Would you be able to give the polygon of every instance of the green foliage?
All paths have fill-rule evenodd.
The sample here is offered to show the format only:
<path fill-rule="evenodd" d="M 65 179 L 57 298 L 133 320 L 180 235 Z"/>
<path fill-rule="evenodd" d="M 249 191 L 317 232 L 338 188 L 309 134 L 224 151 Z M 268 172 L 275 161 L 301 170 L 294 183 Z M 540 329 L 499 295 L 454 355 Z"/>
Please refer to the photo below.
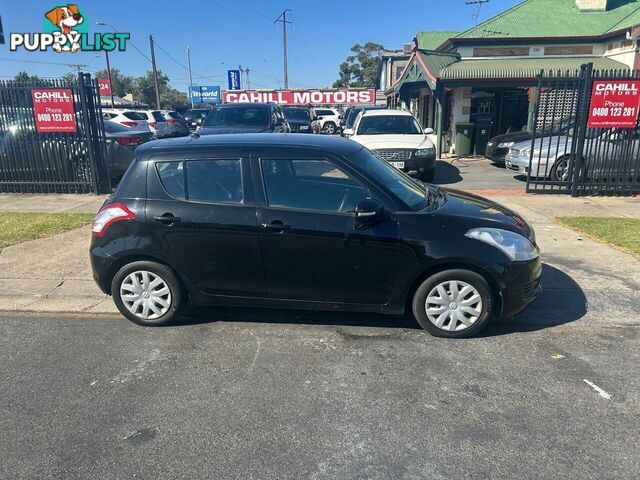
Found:
<path fill-rule="evenodd" d="M 169 77 L 158 69 L 158 83 L 160 95 L 161 109 L 187 108 L 189 104 L 188 99 L 186 94 L 175 89 L 169 85 Z M 135 79 L 133 86 L 133 93 L 136 100 L 154 107 L 156 106 L 155 88 L 152 71 L 147 71 L 144 75 Z"/>
<path fill-rule="evenodd" d="M 123 75 L 118 68 L 111 68 L 111 82 L 113 94 L 119 97 L 123 97 L 133 91 L 134 77 Z M 110 78 L 106 70 L 99 70 L 92 76 L 96 78 Z"/>
<path fill-rule="evenodd" d="M 333 84 L 333 88 L 364 87 L 375 87 L 376 81 L 379 56 L 384 47 L 378 43 L 368 42 L 363 45 L 356 44 L 350 49 L 353 54 L 347 57 L 346 61 L 341 63 L 339 73 L 339 78 Z"/>
<path fill-rule="evenodd" d="M 46 237 L 81 227 L 90 223 L 94 216 L 93 214 L 77 213 L 50 213 L 28 212 L 0 212 L 0 249 L 15 244 L 34 239 Z"/>
<path fill-rule="evenodd" d="M 596 239 L 611 245 L 616 246 L 640 257 L 640 219 L 636 218 L 592 217 L 560 217 L 556 219 L 562 224 Z"/>

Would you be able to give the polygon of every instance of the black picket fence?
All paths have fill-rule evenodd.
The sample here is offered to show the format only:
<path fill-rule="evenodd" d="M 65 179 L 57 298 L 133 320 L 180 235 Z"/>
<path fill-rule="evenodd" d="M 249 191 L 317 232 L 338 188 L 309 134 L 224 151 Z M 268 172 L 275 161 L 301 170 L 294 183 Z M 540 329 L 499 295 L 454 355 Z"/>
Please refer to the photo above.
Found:
<path fill-rule="evenodd" d="M 595 71 L 592 64 L 587 64 L 577 73 L 561 72 L 554 74 L 543 74 L 539 75 L 538 98 L 534 131 L 530 149 L 521 151 L 512 149 L 508 163 L 518 164 L 518 155 L 528 158 L 526 191 L 538 193 L 565 193 L 573 196 L 586 195 L 632 195 L 640 192 L 640 129 L 636 112 L 634 128 L 588 128 L 593 82 L 597 80 L 640 80 L 640 73 L 636 71 Z"/>
<path fill-rule="evenodd" d="M 87 74 L 79 73 L 77 79 L 70 81 L 55 79 L 32 82 L 0 81 L 0 192 L 33 193 L 106 193 L 111 190 L 102 116 L 97 80 Z M 67 133 L 48 132 L 44 133 L 37 130 L 32 93 L 33 89 L 70 89 L 73 102 L 76 131 Z"/>

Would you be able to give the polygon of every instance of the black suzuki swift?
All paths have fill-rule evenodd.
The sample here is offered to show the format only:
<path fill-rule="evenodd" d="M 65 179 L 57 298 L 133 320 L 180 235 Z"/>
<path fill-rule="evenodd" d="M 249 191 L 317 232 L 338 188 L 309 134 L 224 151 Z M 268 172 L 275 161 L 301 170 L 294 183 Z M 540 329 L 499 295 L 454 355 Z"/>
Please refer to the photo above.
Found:
<path fill-rule="evenodd" d="M 249 306 L 403 314 L 409 309 L 423 328 L 440 337 L 465 337 L 479 332 L 493 316 L 511 316 L 524 309 L 540 292 L 541 261 L 532 228 L 517 214 L 493 202 L 471 195 L 423 184 L 402 173 L 355 142 L 339 138 L 309 135 L 246 134 L 187 138 L 147 143 L 136 150 L 136 157 L 116 191 L 97 214 L 92 229 L 91 259 L 95 281 L 105 293 L 112 295 L 121 314 L 140 325 L 163 325 L 173 321 L 186 304 L 204 305 Z"/>

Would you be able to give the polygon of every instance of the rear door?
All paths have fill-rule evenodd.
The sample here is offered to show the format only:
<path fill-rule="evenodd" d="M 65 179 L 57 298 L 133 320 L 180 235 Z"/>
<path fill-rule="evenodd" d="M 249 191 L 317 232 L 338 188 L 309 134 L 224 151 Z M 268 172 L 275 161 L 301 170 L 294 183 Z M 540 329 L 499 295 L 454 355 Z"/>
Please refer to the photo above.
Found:
<path fill-rule="evenodd" d="M 195 288 L 208 295 L 241 296 L 264 296 L 265 288 L 254 199 L 247 159 L 241 151 L 221 151 L 181 159 L 159 160 L 150 166 L 148 177 L 149 192 L 147 204 L 147 221 L 154 234 L 155 244 L 189 280 Z"/>
<path fill-rule="evenodd" d="M 398 224 L 393 218 L 367 229 L 356 230 L 353 210 L 360 201 L 373 195 L 368 186 L 336 158 L 312 152 L 285 150 L 259 153 L 252 161 L 254 178 L 261 178 L 261 188 L 257 193 L 257 210 L 268 295 L 274 298 L 382 305 L 389 300 L 396 277 L 406 261 L 406 255 L 398 239 Z"/>

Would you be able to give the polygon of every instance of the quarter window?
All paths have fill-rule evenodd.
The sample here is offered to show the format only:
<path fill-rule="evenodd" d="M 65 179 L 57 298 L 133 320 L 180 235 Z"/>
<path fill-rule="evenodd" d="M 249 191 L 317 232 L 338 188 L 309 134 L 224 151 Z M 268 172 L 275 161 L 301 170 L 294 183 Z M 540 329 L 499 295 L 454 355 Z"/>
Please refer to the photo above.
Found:
<path fill-rule="evenodd" d="M 156 162 L 156 168 L 162 184 L 166 191 L 173 197 L 177 199 L 183 200 L 185 199 L 184 176 L 184 167 L 183 162 Z"/>
<path fill-rule="evenodd" d="M 360 201 L 370 196 L 368 190 L 333 163 L 323 159 L 262 159 L 261 164 L 267 200 L 270 207 L 284 208 L 319 211 L 334 213 L 345 213 L 353 210 Z"/>

